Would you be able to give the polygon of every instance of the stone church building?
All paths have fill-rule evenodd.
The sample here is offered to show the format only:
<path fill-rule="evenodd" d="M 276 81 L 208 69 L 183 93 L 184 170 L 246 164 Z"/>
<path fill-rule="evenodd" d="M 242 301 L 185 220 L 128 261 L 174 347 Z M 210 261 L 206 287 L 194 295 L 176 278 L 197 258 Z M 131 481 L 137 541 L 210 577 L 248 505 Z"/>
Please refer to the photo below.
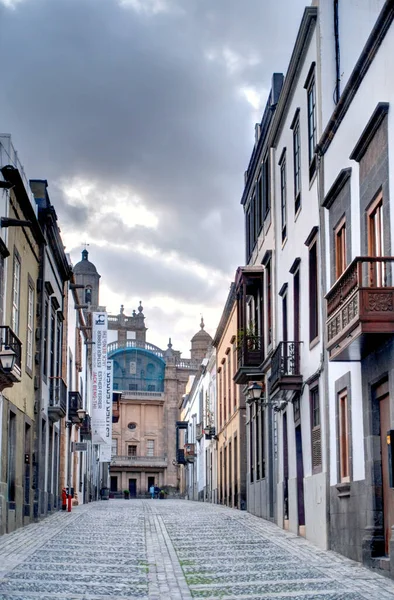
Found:
<path fill-rule="evenodd" d="M 176 455 L 176 422 L 179 418 L 178 407 L 190 375 L 196 374 L 212 340 L 201 321 L 200 329 L 191 340 L 190 358 L 184 359 L 179 351 L 174 350 L 170 339 L 167 349 L 163 350 L 147 341 L 146 336 L 147 331 L 142 304 L 130 316 L 126 315 L 122 305 L 118 315 L 108 315 L 108 356 L 113 362 L 113 387 L 114 393 L 112 459 L 110 467 L 110 490 L 112 494 L 129 490 L 131 497 L 146 495 L 151 484 L 165 489 L 170 495 L 179 489 Z M 85 302 L 93 307 L 99 304 L 99 276 L 95 267 L 88 259 L 88 252 L 84 250 L 82 260 L 79 264 L 78 279 L 85 285 Z"/>

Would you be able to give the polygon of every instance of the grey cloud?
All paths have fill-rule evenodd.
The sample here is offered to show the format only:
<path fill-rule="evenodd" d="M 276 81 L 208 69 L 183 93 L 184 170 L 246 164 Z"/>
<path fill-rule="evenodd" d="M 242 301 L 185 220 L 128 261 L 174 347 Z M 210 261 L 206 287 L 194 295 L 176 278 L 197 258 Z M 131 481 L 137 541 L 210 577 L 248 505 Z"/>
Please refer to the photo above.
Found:
<path fill-rule="evenodd" d="M 252 148 L 251 109 L 238 92 L 243 85 L 269 89 L 272 72 L 286 69 L 305 0 L 289 0 L 285 3 L 256 0 L 167 0 L 173 11 L 152 16 L 121 7 L 116 0 L 25 0 L 12 11 L 0 6 L 0 46 L 2 81 L 0 88 L 0 130 L 10 132 L 29 176 L 49 179 L 51 197 L 56 206 L 62 230 L 88 230 L 92 226 L 88 208 L 71 206 L 54 184 L 61 179 L 80 177 L 93 180 L 104 188 L 112 184 L 130 186 L 160 218 L 161 230 L 156 232 L 142 228 L 129 230 L 121 225 L 121 214 L 103 229 L 102 236 L 110 240 L 133 236 L 136 241 L 149 240 L 164 251 L 174 250 L 185 256 L 230 273 L 243 261 L 243 226 L 240 200 L 243 176 Z M 245 65 L 231 74 L 220 60 L 207 60 L 207 52 L 221 53 L 226 48 L 245 58 L 256 56 L 258 64 Z M 146 289 L 151 285 L 148 266 L 133 279 L 133 285 Z M 102 275 L 113 280 L 110 261 L 103 255 Z M 97 203 L 97 198 L 90 198 L 90 211 Z"/>

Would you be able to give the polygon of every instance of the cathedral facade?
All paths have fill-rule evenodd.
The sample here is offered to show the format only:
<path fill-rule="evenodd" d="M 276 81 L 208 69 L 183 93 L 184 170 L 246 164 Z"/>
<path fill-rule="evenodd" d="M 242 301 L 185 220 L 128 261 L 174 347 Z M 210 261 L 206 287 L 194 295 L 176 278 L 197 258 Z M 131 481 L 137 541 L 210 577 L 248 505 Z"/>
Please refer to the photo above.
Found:
<path fill-rule="evenodd" d="M 179 491 L 179 479 L 176 452 L 176 423 L 179 418 L 179 407 L 189 376 L 198 372 L 212 338 L 205 330 L 203 320 L 198 331 L 191 341 L 190 358 L 182 358 L 181 353 L 173 348 L 170 339 L 168 347 L 164 350 L 147 341 L 144 311 L 141 304 L 130 316 L 125 314 L 123 305 L 117 315 L 108 314 L 108 358 L 113 361 L 113 422 L 112 455 L 109 477 L 111 495 L 116 496 L 129 492 L 130 497 L 145 496 L 153 484 L 171 495 Z M 84 286 L 84 308 L 86 312 L 96 310 L 99 305 L 99 276 L 95 267 L 88 259 L 88 252 L 84 250 L 81 262 L 76 265 L 76 280 Z"/>
<path fill-rule="evenodd" d="M 117 316 L 109 315 L 109 339 L 108 354 L 114 365 L 114 411 L 112 459 L 110 469 L 110 486 L 111 494 L 128 491 L 131 497 L 145 496 L 152 485 L 172 494 L 179 490 L 178 471 L 176 459 L 176 423 L 179 411 L 178 407 L 190 375 L 194 375 L 198 371 L 211 339 L 202 327 L 192 340 L 191 355 L 188 359 L 181 358 L 180 352 L 173 349 L 170 341 L 165 351 L 146 341 L 145 319 L 142 304 L 131 316 L 124 315 L 123 306 Z"/>

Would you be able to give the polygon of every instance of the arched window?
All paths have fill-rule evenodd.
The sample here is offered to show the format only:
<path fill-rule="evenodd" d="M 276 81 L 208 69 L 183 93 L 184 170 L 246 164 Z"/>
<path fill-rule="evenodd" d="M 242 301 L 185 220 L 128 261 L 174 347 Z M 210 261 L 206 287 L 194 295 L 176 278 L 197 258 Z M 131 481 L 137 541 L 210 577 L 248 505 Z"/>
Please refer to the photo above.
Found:
<path fill-rule="evenodd" d="M 92 290 L 90 286 L 85 288 L 85 303 L 90 304 L 91 304 L 92 298 Z"/>

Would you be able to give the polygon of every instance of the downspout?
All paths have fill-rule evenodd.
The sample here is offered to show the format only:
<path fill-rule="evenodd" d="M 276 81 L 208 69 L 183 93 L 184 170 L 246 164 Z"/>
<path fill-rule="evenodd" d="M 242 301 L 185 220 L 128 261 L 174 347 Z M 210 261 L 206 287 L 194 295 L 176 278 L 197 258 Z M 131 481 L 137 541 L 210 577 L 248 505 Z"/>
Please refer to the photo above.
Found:
<path fill-rule="evenodd" d="M 339 31 L 339 0 L 334 0 L 333 4 L 334 22 L 335 53 L 336 82 L 335 85 L 334 98 L 334 102 L 336 105 L 339 101 L 341 92 L 340 89 L 341 76 L 340 71 L 340 54 Z"/>

